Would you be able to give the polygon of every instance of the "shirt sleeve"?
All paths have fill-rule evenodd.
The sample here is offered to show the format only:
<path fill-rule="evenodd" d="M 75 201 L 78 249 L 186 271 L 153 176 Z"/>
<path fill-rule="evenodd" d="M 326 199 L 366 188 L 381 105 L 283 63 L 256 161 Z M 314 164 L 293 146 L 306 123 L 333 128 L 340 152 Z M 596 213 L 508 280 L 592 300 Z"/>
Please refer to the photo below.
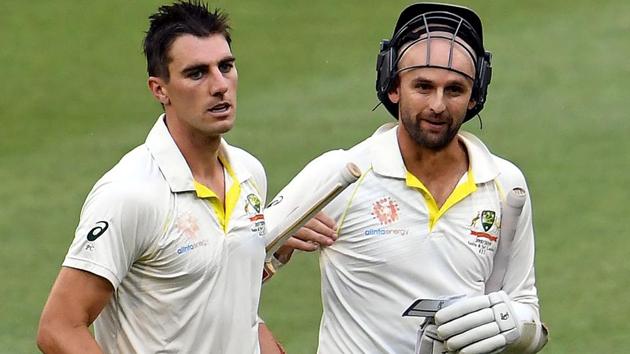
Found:
<path fill-rule="evenodd" d="M 99 182 L 91 191 L 84 204 L 75 236 L 64 261 L 63 266 L 87 271 L 107 279 L 116 289 L 133 264 L 148 247 L 151 239 L 158 235 L 162 222 L 162 216 L 157 206 L 159 202 L 150 198 L 150 194 L 145 189 L 138 186 L 123 186 L 119 183 L 114 182 L 104 183 Z"/>

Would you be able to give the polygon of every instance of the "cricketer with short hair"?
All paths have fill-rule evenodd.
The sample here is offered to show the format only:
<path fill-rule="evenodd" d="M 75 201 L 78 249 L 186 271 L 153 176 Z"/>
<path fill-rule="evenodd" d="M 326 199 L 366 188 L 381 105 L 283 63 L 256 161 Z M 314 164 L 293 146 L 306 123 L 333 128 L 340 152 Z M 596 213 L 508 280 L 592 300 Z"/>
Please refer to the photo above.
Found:
<path fill-rule="evenodd" d="M 263 205 L 265 205 L 267 181 L 263 167 L 253 155 L 226 142 L 222 136 L 233 128 L 236 116 L 238 78 L 226 14 L 219 10 L 211 11 L 199 1 L 182 1 L 161 7 L 150 18 L 150 25 L 144 40 L 149 90 L 165 111 L 156 120 L 144 143 L 128 153 L 94 185 L 84 204 L 74 238 L 41 316 L 37 344 L 44 353 L 278 353 L 282 351 L 257 315 L 261 286 L 261 275 L 265 254 Z M 88 329 L 94 323 L 94 338 Z"/>

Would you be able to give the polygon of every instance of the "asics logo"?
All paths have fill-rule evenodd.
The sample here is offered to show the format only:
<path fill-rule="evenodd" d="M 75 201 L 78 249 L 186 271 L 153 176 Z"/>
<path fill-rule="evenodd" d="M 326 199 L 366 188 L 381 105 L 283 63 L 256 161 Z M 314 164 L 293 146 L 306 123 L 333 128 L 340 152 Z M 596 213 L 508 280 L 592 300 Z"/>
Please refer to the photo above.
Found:
<path fill-rule="evenodd" d="M 108 223 L 105 221 L 100 221 L 98 222 L 97 222 L 95 227 L 90 230 L 87 235 L 87 240 L 90 241 L 94 241 L 99 237 L 106 231 L 108 227 Z"/>

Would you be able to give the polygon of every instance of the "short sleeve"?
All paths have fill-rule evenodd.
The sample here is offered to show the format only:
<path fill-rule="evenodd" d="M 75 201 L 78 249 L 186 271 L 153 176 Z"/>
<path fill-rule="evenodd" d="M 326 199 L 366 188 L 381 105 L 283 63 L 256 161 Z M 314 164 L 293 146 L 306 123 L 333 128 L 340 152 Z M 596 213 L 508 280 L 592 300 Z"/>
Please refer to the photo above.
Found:
<path fill-rule="evenodd" d="M 167 205 L 160 208 L 157 198 L 152 199 L 145 187 L 139 186 L 123 185 L 119 182 L 97 183 L 88 196 L 84 204 L 75 236 L 64 261 L 63 266 L 84 270 L 107 279 L 116 289 L 133 264 L 146 250 L 150 244 L 159 234 L 164 218 L 160 209 L 164 209 Z"/>

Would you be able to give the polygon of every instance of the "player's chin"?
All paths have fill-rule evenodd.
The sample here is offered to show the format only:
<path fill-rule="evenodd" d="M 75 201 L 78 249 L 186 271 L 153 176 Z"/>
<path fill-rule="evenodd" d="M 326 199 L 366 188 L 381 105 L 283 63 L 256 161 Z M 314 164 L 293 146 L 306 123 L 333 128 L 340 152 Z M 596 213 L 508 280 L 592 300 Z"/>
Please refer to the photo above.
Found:
<path fill-rule="evenodd" d="M 208 135 L 221 135 L 226 133 L 233 129 L 235 121 L 232 117 L 228 119 L 224 119 L 220 120 L 210 119 L 206 120 L 204 125 L 202 129 Z"/>
<path fill-rule="evenodd" d="M 216 122 L 213 127 L 213 130 L 218 134 L 224 134 L 228 132 L 233 129 L 234 125 L 234 121 L 232 118 L 231 120 L 227 120 L 219 122 Z"/>
<path fill-rule="evenodd" d="M 447 147 L 450 143 L 452 139 L 448 133 L 434 134 L 424 132 L 422 133 L 420 139 L 416 141 L 421 145 L 431 150 L 438 151 L 442 150 Z"/>

